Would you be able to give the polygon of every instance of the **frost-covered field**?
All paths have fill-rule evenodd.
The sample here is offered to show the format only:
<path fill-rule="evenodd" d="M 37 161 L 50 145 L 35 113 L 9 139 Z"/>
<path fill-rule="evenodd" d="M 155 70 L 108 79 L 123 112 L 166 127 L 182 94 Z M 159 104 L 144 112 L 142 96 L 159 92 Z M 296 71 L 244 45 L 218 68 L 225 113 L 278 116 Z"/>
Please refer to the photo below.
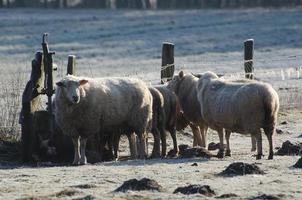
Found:
<path fill-rule="evenodd" d="M 208 70 L 224 74 L 229 78 L 243 77 L 243 40 L 250 38 L 255 38 L 255 64 L 256 77 L 271 83 L 280 95 L 283 113 L 279 121 L 286 120 L 289 124 L 277 126 L 291 133 L 275 136 L 275 146 L 280 146 L 286 140 L 301 141 L 302 117 L 301 110 L 293 109 L 285 112 L 285 108 L 301 108 L 302 100 L 302 70 L 302 9 L 271 10 L 258 9 L 248 10 L 135 11 L 71 10 L 0 10 L 0 56 L 1 110 L 10 106 L 10 101 L 6 102 L 3 94 L 9 94 L 6 89 L 11 87 L 12 77 L 19 77 L 21 82 L 13 84 L 20 85 L 20 93 L 29 76 L 31 61 L 36 50 L 40 49 L 42 32 L 49 32 L 50 49 L 56 51 L 55 60 L 59 67 L 56 81 L 65 73 L 68 54 L 77 55 L 77 74 L 92 76 L 135 76 L 153 84 L 159 83 L 161 59 L 161 46 L 164 41 L 174 42 L 175 46 L 175 57 L 176 71 L 183 69 L 190 72 L 202 72 Z M 220 160 L 216 159 L 206 160 L 200 159 L 168 160 L 128 161 L 76 167 L 35 168 L 15 166 L 8 167 L 0 165 L 0 198 L 9 199 L 25 197 L 70 199 L 90 195 L 99 199 L 109 198 L 124 199 L 144 198 L 157 199 L 180 199 L 192 197 L 172 193 L 176 187 L 194 183 L 210 185 L 218 195 L 232 193 L 239 195 L 238 199 L 251 197 L 260 193 L 273 194 L 285 194 L 284 199 L 302 199 L 301 183 L 302 170 L 290 168 L 299 157 L 284 157 L 276 156 L 273 162 L 263 159 L 256 164 L 265 171 L 266 175 L 253 175 L 231 178 L 222 178 L 214 176 L 234 161 L 256 162 L 250 151 L 250 139 L 234 133 L 231 138 L 233 157 Z M 153 178 L 165 188 L 166 192 L 131 192 L 124 194 L 112 193 L 122 182 L 131 178 L 142 178 L 144 177 Z M 192 138 L 179 134 L 179 144 L 192 144 Z M 211 131 L 209 141 L 218 142 L 217 134 Z M 71 195 L 55 195 L 64 189 L 72 190 Z M 71 187 L 83 184 L 92 184 L 91 188 Z M 263 142 L 266 157 L 268 148 L 265 136 Z M 192 162 L 198 162 L 198 167 L 191 166 Z M 195 194 L 195 198 L 204 197 Z"/>

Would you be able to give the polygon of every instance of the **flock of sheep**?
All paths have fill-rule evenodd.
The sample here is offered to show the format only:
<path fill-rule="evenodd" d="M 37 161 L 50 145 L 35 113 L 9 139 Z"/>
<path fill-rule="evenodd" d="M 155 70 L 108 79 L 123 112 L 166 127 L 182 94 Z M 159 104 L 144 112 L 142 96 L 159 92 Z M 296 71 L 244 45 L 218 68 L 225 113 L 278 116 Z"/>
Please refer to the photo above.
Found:
<path fill-rule="evenodd" d="M 130 151 L 132 159 L 139 158 L 143 159 L 147 157 L 147 134 L 152 133 L 154 140 L 154 144 L 151 157 L 165 157 L 167 153 L 166 146 L 166 131 L 171 132 L 174 148 L 171 152 L 175 155 L 179 154 L 176 136 L 176 130 L 182 129 L 187 126 L 191 127 L 194 137 L 193 146 L 206 147 L 208 127 L 218 132 L 220 143 L 218 157 L 231 156 L 229 141 L 231 132 L 235 132 L 243 134 L 251 134 L 252 142 L 252 150 L 257 150 L 257 160 L 262 158 L 262 143 L 261 128 L 269 140 L 269 154 L 268 159 L 273 159 L 273 143 L 272 139 L 275 129 L 279 104 L 278 94 L 269 84 L 254 80 L 247 80 L 227 81 L 212 72 L 208 72 L 198 75 L 186 74 L 182 71 L 165 85 L 154 87 L 148 87 L 143 81 L 133 78 L 90 78 L 68 75 L 58 83 L 54 102 L 56 122 L 64 133 L 72 138 L 74 149 L 73 165 L 87 164 L 85 153 L 87 138 L 95 134 L 100 134 L 103 149 L 106 145 L 117 159 L 120 134 L 128 135 Z M 227 146 L 224 154 L 224 134 L 224 129 Z"/>

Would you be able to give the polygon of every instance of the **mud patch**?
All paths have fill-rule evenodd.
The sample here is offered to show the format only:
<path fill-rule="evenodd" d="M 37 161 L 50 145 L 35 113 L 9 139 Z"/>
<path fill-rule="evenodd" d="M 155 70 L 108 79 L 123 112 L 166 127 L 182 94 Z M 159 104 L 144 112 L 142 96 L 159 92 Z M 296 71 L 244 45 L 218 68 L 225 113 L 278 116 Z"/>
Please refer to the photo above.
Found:
<path fill-rule="evenodd" d="M 86 189 L 96 188 L 97 186 L 93 184 L 81 184 L 79 185 L 70 186 L 73 188 Z"/>
<path fill-rule="evenodd" d="M 281 148 L 276 152 L 276 155 L 282 155 L 280 156 L 289 155 L 302 155 L 302 143 L 296 143 L 294 144 L 287 140 L 283 143 Z"/>
<path fill-rule="evenodd" d="M 208 150 L 212 151 L 215 150 L 219 149 L 219 145 L 221 144 L 218 143 L 212 142 L 208 144 Z"/>
<path fill-rule="evenodd" d="M 206 196 L 211 197 L 215 195 L 215 192 L 211 189 L 209 185 L 191 185 L 183 187 L 179 187 L 172 193 L 180 193 L 188 195 L 193 194 L 201 194 Z"/>
<path fill-rule="evenodd" d="M 92 200 L 97 199 L 95 197 L 91 195 L 88 195 L 86 196 L 73 199 L 74 200 Z"/>
<path fill-rule="evenodd" d="M 199 157 L 206 158 L 208 159 L 212 157 L 216 157 L 217 156 L 213 154 L 206 149 L 202 147 L 197 147 L 191 148 L 190 149 L 188 145 L 179 145 L 179 157 L 182 158 L 190 158 Z"/>
<path fill-rule="evenodd" d="M 131 179 L 127 181 L 124 182 L 120 187 L 115 190 L 115 192 L 125 192 L 129 190 L 135 191 L 150 190 L 154 191 L 159 191 L 159 192 L 163 191 L 163 187 L 160 185 L 154 180 L 146 178 L 144 178 L 140 180 L 135 179 Z"/>
<path fill-rule="evenodd" d="M 225 170 L 218 174 L 218 175 L 223 176 L 235 176 L 251 174 L 264 174 L 264 171 L 260 169 L 257 165 L 253 164 L 251 164 L 240 162 L 236 162 L 231 164 L 225 169 Z"/>
<path fill-rule="evenodd" d="M 80 193 L 79 191 L 72 189 L 65 189 L 53 195 L 54 196 L 60 198 L 66 197 L 70 197 L 76 195 Z"/>
<path fill-rule="evenodd" d="M 215 198 L 221 199 L 230 198 L 237 197 L 239 196 L 233 193 L 226 193 L 228 194 L 223 194 Z"/>
<path fill-rule="evenodd" d="M 292 166 L 295 168 L 302 168 L 302 157 L 295 163 L 296 164 Z"/>
<path fill-rule="evenodd" d="M 289 131 L 285 131 L 281 129 L 276 129 L 276 133 L 279 134 L 290 134 L 290 132 Z"/>
<path fill-rule="evenodd" d="M 273 195 L 261 194 L 263 195 L 255 196 L 248 199 L 251 200 L 279 200 L 283 199 L 284 195 L 279 195 L 275 196 L 277 195 Z"/>

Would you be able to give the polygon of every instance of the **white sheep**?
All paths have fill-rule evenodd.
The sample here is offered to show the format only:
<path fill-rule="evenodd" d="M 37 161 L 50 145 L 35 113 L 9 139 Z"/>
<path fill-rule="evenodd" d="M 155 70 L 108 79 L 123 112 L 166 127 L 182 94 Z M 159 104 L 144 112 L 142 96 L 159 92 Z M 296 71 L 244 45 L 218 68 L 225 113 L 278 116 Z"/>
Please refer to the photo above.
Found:
<path fill-rule="evenodd" d="M 141 80 L 128 78 L 101 78 L 95 79 L 68 75 L 62 80 L 57 82 L 57 86 L 55 98 L 55 103 L 56 109 L 55 114 L 55 118 L 63 133 L 72 137 L 74 148 L 74 159 L 73 164 L 86 164 L 85 150 L 86 142 L 88 137 L 94 134 L 98 134 L 103 131 L 114 130 L 118 127 L 122 130 L 132 131 L 136 133 L 138 137 L 138 157 L 146 157 L 146 141 L 145 136 L 151 127 L 152 113 L 152 97 L 145 83 Z"/>
<path fill-rule="evenodd" d="M 273 159 L 273 144 L 272 137 L 275 130 L 277 115 L 279 108 L 279 98 L 277 93 L 269 84 L 258 81 L 227 81 L 220 78 L 213 72 L 205 72 L 198 81 L 197 88 L 198 98 L 201 110 L 201 115 L 209 126 L 211 128 L 218 132 L 220 141 L 220 149 L 218 155 L 219 157 L 223 157 L 224 150 L 223 139 L 223 129 L 226 129 L 227 150 L 227 154 L 230 154 L 229 141 L 230 133 L 235 132 L 245 134 L 249 133 L 257 139 L 257 159 L 261 159 L 262 155 L 262 146 L 261 127 L 264 131 L 269 141 L 269 154 L 268 159 Z"/>

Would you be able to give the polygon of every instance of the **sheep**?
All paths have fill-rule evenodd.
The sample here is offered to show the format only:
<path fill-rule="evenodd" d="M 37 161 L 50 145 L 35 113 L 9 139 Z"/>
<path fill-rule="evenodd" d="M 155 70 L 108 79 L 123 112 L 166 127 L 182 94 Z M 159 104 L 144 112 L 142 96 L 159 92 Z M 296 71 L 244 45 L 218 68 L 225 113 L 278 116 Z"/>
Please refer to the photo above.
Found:
<path fill-rule="evenodd" d="M 166 114 L 164 110 L 164 98 L 162 94 L 161 94 L 159 90 L 153 87 L 149 87 L 149 89 L 152 95 L 153 99 L 153 104 L 152 109 L 153 114 L 152 119 L 152 127 L 151 131 L 153 135 L 154 139 L 154 144 L 152 153 L 151 157 L 156 158 L 160 157 L 160 139 L 164 137 L 162 136 L 165 135 L 165 130 L 164 132 L 165 126 L 165 114 Z M 162 142 L 162 152 L 165 152 L 166 148 L 166 142 L 165 145 L 163 139 Z"/>
<path fill-rule="evenodd" d="M 228 81 L 220 79 L 214 72 L 206 72 L 200 78 L 197 85 L 198 100 L 200 104 L 200 108 L 201 114 L 209 127 L 217 131 L 220 139 L 220 149 L 218 153 L 218 157 L 222 158 L 224 153 L 223 136 L 223 129 L 226 129 L 227 153 L 230 154 L 229 141 L 230 133 L 233 132 L 244 134 L 250 133 L 257 141 L 257 152 L 256 159 L 261 159 L 262 155 L 262 146 L 261 127 L 264 131 L 269 141 L 269 154 L 268 159 L 273 159 L 273 144 L 272 137 L 275 129 L 279 107 L 279 98 L 277 93 L 270 84 L 257 81 Z"/>
<path fill-rule="evenodd" d="M 207 137 L 207 130 L 208 128 L 200 113 L 200 105 L 197 98 L 196 86 L 199 79 L 191 74 L 186 74 L 182 71 L 180 71 L 179 74 L 174 76 L 172 80 L 167 83 L 167 88 L 173 91 L 177 96 L 185 119 L 189 121 L 191 126 L 194 138 L 193 146 L 197 146 L 206 147 L 207 140 L 206 135 Z"/>
<path fill-rule="evenodd" d="M 68 75 L 63 79 L 56 83 L 55 105 L 56 105 L 55 117 L 56 121 L 64 134 L 71 136 L 74 147 L 74 157 L 73 164 L 75 165 L 87 163 L 85 152 L 87 138 L 92 135 L 100 133 L 102 130 L 111 132 L 117 127 L 121 127 L 124 131 L 126 126 L 128 131 L 134 132 L 138 135 L 139 149 L 138 157 L 142 158 L 146 156 L 146 149 L 145 134 L 151 125 L 152 115 L 152 97 L 145 83 L 141 80 L 128 78 L 101 78 L 95 79 Z"/>
<path fill-rule="evenodd" d="M 152 108 L 153 110 L 152 123 L 152 127 L 151 132 L 154 138 L 154 144 L 151 157 L 156 158 L 161 156 L 164 157 L 166 156 L 166 131 L 170 132 L 173 142 L 174 147 L 173 151 L 173 155 L 177 155 L 178 151 L 178 148 L 176 134 L 176 129 L 177 111 L 179 108 L 177 97 L 174 93 L 165 87 L 161 86 L 154 87 L 148 87 L 151 93 L 153 98 L 153 104 Z M 118 142 L 119 144 L 120 135 L 117 135 L 113 142 L 114 150 L 114 154 L 117 159 Z M 162 141 L 162 152 L 160 152 L 160 141 Z M 132 141 L 128 137 L 129 143 Z"/>
<path fill-rule="evenodd" d="M 178 153 L 178 147 L 176 133 L 176 126 L 178 113 L 180 112 L 180 107 L 177 96 L 170 90 L 167 87 L 163 86 L 156 86 L 155 88 L 162 94 L 164 101 L 164 116 L 165 114 L 164 121 L 164 132 L 161 132 L 162 148 L 162 156 L 165 157 L 166 155 L 166 136 L 165 131 L 166 131 L 170 132 L 171 138 L 172 136 L 173 146 L 173 155 L 177 155 Z"/>

